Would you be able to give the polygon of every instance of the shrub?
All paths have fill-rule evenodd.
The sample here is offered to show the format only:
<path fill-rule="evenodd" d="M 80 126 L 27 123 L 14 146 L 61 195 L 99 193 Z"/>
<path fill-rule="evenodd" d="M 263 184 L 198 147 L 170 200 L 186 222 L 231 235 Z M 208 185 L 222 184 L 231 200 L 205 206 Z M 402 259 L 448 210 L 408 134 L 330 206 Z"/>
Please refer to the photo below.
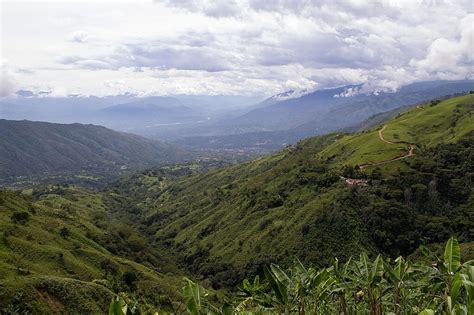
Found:
<path fill-rule="evenodd" d="M 101 269 L 103 269 L 105 273 L 105 277 L 106 276 L 109 274 L 116 276 L 119 270 L 119 265 L 115 263 L 115 262 L 108 258 L 103 258 L 105 259 L 101 260 L 100 265 Z"/>
<path fill-rule="evenodd" d="M 70 232 L 68 228 L 67 227 L 63 227 L 60 229 L 60 233 L 61 237 L 65 238 L 65 239 L 69 237 L 70 236 Z"/>
<path fill-rule="evenodd" d="M 11 216 L 11 220 L 15 223 L 25 224 L 28 222 L 30 215 L 28 212 L 24 211 L 19 211 L 21 212 L 16 212 Z"/>
<path fill-rule="evenodd" d="M 133 289 L 135 287 L 135 283 L 138 279 L 138 278 L 137 274 L 133 271 L 126 271 L 122 276 L 122 281 L 131 289 Z"/>
<path fill-rule="evenodd" d="M 135 252 L 138 252 L 144 249 L 145 249 L 147 243 L 145 238 L 141 237 L 137 235 L 133 235 L 128 238 L 127 242 L 130 249 Z"/>

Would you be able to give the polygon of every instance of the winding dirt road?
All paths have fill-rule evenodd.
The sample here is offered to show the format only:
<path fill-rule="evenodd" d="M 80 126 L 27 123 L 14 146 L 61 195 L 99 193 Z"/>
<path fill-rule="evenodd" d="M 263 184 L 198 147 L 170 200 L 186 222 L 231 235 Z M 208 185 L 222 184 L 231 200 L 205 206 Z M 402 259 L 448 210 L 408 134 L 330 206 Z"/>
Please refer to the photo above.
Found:
<path fill-rule="evenodd" d="M 384 125 L 378 132 L 379 138 L 382 141 L 386 143 L 395 145 L 396 144 L 401 144 L 399 143 L 405 144 L 409 146 L 409 149 L 407 153 L 403 155 L 395 157 L 390 159 L 372 163 L 363 164 L 359 166 L 360 170 L 370 166 L 376 166 L 386 164 L 395 161 L 401 160 L 415 155 L 414 150 L 415 150 L 415 146 L 414 144 L 403 141 L 390 141 L 384 138 L 383 133 L 387 126 L 388 125 Z"/>

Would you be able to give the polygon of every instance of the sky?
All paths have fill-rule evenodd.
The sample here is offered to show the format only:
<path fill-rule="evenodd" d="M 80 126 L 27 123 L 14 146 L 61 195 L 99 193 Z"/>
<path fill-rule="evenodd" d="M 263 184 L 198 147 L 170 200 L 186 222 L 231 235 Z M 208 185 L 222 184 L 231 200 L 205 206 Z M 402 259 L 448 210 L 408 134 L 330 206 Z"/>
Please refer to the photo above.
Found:
<path fill-rule="evenodd" d="M 364 84 L 365 91 L 395 90 L 402 85 L 416 81 L 474 78 L 474 2 L 470 0 L 412 0 L 400 1 L 378 0 L 367 1 L 349 0 L 231 0 L 201 1 L 197 0 L 115 1 L 44 1 L 0 0 L 1 19 L 0 62 L 1 85 L 0 97 L 12 96 L 20 89 L 51 96 L 84 95 L 114 95 L 130 93 L 142 96 L 184 94 L 209 95 L 271 95 L 290 90 L 310 90 L 352 84 Z"/>

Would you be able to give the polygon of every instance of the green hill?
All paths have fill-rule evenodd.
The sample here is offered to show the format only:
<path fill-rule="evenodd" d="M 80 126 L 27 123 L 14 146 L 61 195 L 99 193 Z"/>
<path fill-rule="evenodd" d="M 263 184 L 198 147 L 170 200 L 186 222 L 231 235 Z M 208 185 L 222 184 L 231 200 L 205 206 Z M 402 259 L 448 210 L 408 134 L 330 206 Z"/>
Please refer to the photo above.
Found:
<path fill-rule="evenodd" d="M 172 180 L 149 173 L 123 181 L 112 191 L 125 195 L 142 210 L 141 228 L 156 235 L 157 245 L 181 258 L 182 264 L 211 282 L 215 287 L 235 285 L 242 277 L 260 272 L 262 267 L 273 261 L 289 264 L 297 257 L 306 262 L 322 265 L 330 263 L 334 257 L 345 258 L 364 250 L 383 253 L 393 256 L 411 254 L 420 244 L 441 242 L 455 234 L 463 242 L 474 240 L 474 198 L 471 187 L 474 170 L 472 160 L 474 139 L 472 119 L 474 96 L 470 95 L 447 100 L 435 105 L 426 104 L 419 108 L 415 107 L 378 127 L 368 131 L 352 135 L 336 134 L 307 139 L 276 154 L 249 162 L 195 176 L 185 177 Z M 341 177 L 363 180 L 357 185 L 348 185 Z M 384 125 L 382 134 L 388 142 L 384 142 L 378 135 Z M 138 195 L 149 198 L 133 198 Z M 356 165 L 364 165 L 361 170 Z M 378 166 L 371 165 L 384 162 Z"/>
<path fill-rule="evenodd" d="M 334 134 L 306 139 L 275 154 L 249 162 L 218 169 L 219 163 L 155 168 L 125 177 L 98 193 L 75 187 L 49 186 L 20 192 L 0 191 L 0 313 L 103 313 L 114 293 L 123 291 L 128 301 L 137 299 L 143 312 L 155 309 L 170 311 L 179 307 L 182 297 L 178 292 L 183 282 L 176 277 L 186 273 L 208 288 L 232 290 L 246 277 L 262 274 L 263 267 L 275 262 L 284 267 L 291 266 L 297 257 L 306 265 L 329 266 L 337 256 L 341 261 L 365 251 L 371 256 L 379 253 L 392 257 L 413 254 L 421 244 L 440 244 L 454 235 L 464 245 L 463 257 L 467 260 L 473 258 L 472 243 L 474 239 L 474 195 L 472 189 L 474 170 L 474 125 L 472 121 L 474 94 L 412 108 L 372 129 L 354 134 Z"/>
<path fill-rule="evenodd" d="M 339 166 L 343 164 L 362 165 L 369 165 L 373 164 L 384 165 L 380 163 L 404 155 L 409 151 L 409 145 L 413 144 L 416 148 L 430 148 L 442 143 L 455 143 L 473 129 L 474 123 L 474 102 L 472 94 L 461 97 L 453 98 L 440 103 L 436 101 L 422 106 L 416 106 L 386 123 L 384 127 L 380 126 L 362 133 L 346 135 L 317 154 L 318 158 L 325 159 Z M 401 167 L 401 163 L 387 163 L 389 168 Z"/>
<path fill-rule="evenodd" d="M 58 313 L 99 314 L 105 310 L 116 292 L 127 292 L 132 296 L 139 293 L 142 306 L 170 309 L 171 301 L 177 301 L 180 281 L 169 275 L 179 275 L 180 271 L 174 267 L 170 259 L 148 246 L 147 240 L 123 221 L 117 220 L 105 204 L 102 196 L 82 189 L 51 187 L 42 191 L 33 191 L 28 195 L 0 190 L 0 314 L 31 313 Z"/>
<path fill-rule="evenodd" d="M 37 176 L 44 177 L 60 174 L 107 176 L 120 173 L 122 169 L 133 169 L 183 161 L 183 152 L 172 146 L 159 142 L 146 139 L 135 135 L 117 132 L 100 126 L 76 124 L 57 124 L 40 122 L 0 120 L 0 178 L 5 182 L 19 181 L 19 177 Z"/>

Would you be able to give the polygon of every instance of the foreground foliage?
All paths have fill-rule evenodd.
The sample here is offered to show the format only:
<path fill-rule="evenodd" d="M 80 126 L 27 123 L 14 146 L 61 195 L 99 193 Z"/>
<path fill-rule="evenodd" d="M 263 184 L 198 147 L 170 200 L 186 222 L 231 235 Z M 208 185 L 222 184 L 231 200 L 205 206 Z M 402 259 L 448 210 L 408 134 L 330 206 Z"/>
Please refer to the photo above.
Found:
<path fill-rule="evenodd" d="M 264 270 L 265 280 L 261 282 L 258 275 L 251 282 L 246 279 L 241 286 L 241 290 L 230 303 L 226 303 L 221 307 L 216 307 L 208 298 L 209 292 L 197 284 L 186 278 L 183 293 L 186 303 L 187 312 L 194 315 L 207 314 L 346 314 L 474 314 L 474 261 L 461 262 L 461 248 L 456 238 L 450 238 L 446 244 L 443 257 L 438 257 L 424 247 L 420 250 L 432 260 L 432 264 L 409 262 L 401 256 L 394 260 L 386 259 L 379 255 L 374 259 L 370 259 L 364 252 L 357 260 L 352 258 L 343 264 L 336 259 L 331 267 L 325 268 L 307 268 L 298 261 L 292 268 L 285 270 L 273 263 Z M 117 298 L 110 305 L 109 314 L 134 314 L 137 308 L 128 306 L 123 299 Z"/>
<path fill-rule="evenodd" d="M 436 313 L 455 314 L 474 314 L 474 270 L 473 261 L 461 264 L 460 247 L 456 239 L 452 238 L 447 242 L 443 259 L 428 253 L 435 260 L 432 266 L 416 263 L 412 264 L 400 256 L 394 262 L 379 255 L 373 260 L 362 253 L 358 259 L 350 259 L 342 265 L 337 259 L 331 267 L 322 269 L 306 268 L 300 263 L 286 272 L 274 264 L 265 270 L 266 285 L 261 285 L 257 276 L 252 283 L 246 280 L 243 285 L 243 301 L 237 306 L 236 311 L 251 311 L 259 313 L 267 311 L 280 313 L 319 314 L 341 313 L 346 314 L 358 313 L 383 314 L 387 313 L 402 314 L 415 313 L 432 314 Z"/>

